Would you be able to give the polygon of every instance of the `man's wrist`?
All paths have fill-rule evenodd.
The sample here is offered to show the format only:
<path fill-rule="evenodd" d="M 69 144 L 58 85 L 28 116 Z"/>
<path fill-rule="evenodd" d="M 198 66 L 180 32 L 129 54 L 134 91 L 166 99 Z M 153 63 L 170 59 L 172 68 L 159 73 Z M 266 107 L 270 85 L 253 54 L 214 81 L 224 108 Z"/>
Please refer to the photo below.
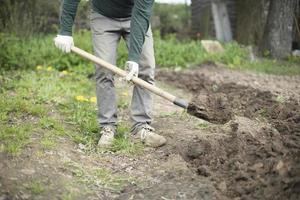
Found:
<path fill-rule="evenodd" d="M 129 52 L 128 60 L 133 62 L 138 63 L 139 61 L 139 56 L 130 52 L 130 49 Z"/>
<path fill-rule="evenodd" d="M 127 61 L 126 62 L 126 63 L 131 64 L 137 65 L 139 64 L 135 61 L 129 60 Z"/>
<path fill-rule="evenodd" d="M 72 31 L 62 30 L 60 30 L 58 35 L 67 36 L 71 36 L 72 38 Z"/>

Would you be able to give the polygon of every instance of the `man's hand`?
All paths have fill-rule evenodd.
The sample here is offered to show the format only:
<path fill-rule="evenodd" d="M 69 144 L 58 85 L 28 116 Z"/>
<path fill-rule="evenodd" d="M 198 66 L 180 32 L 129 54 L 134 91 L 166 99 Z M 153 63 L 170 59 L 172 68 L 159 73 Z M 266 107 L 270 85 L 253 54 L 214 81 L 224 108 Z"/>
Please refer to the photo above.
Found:
<path fill-rule="evenodd" d="M 73 37 L 69 36 L 59 35 L 58 34 L 56 38 L 55 36 L 54 42 L 56 47 L 65 53 L 70 53 L 71 51 L 71 47 L 74 46 Z"/>
<path fill-rule="evenodd" d="M 137 77 L 138 77 L 139 67 L 138 63 L 137 63 L 133 61 L 127 61 L 125 65 L 125 69 L 127 73 L 128 73 L 126 77 L 125 76 L 126 81 L 131 81 L 134 76 Z"/>

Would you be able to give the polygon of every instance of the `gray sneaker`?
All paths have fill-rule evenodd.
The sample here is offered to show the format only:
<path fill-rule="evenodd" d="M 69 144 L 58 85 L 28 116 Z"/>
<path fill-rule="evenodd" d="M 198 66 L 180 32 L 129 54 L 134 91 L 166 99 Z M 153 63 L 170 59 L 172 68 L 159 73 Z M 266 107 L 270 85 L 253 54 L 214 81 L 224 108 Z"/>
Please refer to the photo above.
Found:
<path fill-rule="evenodd" d="M 140 129 L 139 129 L 135 135 L 135 138 L 139 138 L 145 145 L 152 147 L 158 147 L 163 146 L 166 142 L 166 138 L 160 135 L 155 133 L 155 129 L 147 124 L 146 125 L 142 125 Z"/>
<path fill-rule="evenodd" d="M 114 139 L 115 134 L 115 130 L 110 126 L 104 126 L 101 131 L 101 133 L 100 131 L 101 137 L 98 142 L 98 146 L 103 147 L 107 147 L 111 145 Z"/>

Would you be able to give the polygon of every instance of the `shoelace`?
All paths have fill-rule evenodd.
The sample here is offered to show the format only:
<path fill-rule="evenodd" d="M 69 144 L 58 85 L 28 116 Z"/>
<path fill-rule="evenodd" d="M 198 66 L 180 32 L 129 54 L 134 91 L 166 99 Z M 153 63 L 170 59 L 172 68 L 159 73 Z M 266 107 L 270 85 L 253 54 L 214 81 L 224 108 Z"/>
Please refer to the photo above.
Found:
<path fill-rule="evenodd" d="M 141 139 L 144 140 L 145 140 L 146 137 L 152 134 L 155 129 L 148 125 L 144 125 L 146 126 L 142 127 L 141 132 Z"/>
<path fill-rule="evenodd" d="M 105 126 L 105 128 L 104 126 L 101 132 L 104 132 L 102 133 L 103 135 L 104 136 L 108 136 L 112 133 L 113 133 L 112 129 L 110 127 Z"/>

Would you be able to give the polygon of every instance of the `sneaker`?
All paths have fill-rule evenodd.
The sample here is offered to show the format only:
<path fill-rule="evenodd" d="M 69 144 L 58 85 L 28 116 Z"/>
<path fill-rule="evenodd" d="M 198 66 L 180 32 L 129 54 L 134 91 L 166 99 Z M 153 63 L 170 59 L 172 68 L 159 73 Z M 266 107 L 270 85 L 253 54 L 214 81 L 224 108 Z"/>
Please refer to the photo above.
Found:
<path fill-rule="evenodd" d="M 115 134 L 115 133 L 114 129 L 110 126 L 104 126 L 101 131 L 100 133 L 101 137 L 98 142 L 98 146 L 105 147 L 110 146 L 112 144 Z"/>
<path fill-rule="evenodd" d="M 155 133 L 155 129 L 147 124 L 146 125 L 142 125 L 141 127 L 135 135 L 136 138 L 140 138 L 141 141 L 146 145 L 152 147 L 158 147 L 163 146 L 166 142 L 166 138 L 160 135 Z"/>

